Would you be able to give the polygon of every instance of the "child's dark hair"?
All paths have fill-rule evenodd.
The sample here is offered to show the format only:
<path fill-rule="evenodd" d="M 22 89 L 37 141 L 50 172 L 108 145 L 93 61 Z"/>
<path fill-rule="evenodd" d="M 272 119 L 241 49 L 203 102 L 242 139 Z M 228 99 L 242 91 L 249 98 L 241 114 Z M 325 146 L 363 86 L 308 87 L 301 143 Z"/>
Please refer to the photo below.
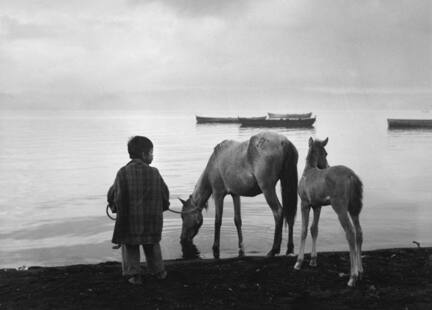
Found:
<path fill-rule="evenodd" d="M 128 152 L 131 159 L 140 158 L 141 158 L 143 152 L 147 154 L 148 154 L 151 149 L 153 149 L 153 144 L 151 140 L 146 137 L 142 136 L 135 136 L 130 138 L 127 145 L 128 147 Z"/>

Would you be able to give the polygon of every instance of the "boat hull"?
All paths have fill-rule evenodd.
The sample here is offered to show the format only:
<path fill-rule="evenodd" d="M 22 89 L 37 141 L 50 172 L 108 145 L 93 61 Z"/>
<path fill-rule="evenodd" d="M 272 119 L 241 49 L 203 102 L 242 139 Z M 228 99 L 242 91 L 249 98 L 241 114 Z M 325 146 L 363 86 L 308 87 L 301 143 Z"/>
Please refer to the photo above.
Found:
<path fill-rule="evenodd" d="M 253 120 L 251 121 L 258 120 L 256 121 L 260 120 L 263 121 L 261 120 L 266 120 L 266 116 L 261 116 L 259 117 L 239 117 L 238 120 L 241 124 L 242 121 L 244 121 Z"/>
<path fill-rule="evenodd" d="M 271 113 L 267 113 L 269 119 L 306 119 L 311 118 L 312 114 L 311 111 L 310 113 L 296 114 L 285 114 Z"/>
<path fill-rule="evenodd" d="M 211 123 L 223 123 L 227 124 L 234 123 L 238 123 L 238 118 L 236 117 L 208 117 L 196 116 L 196 121 L 198 124 Z"/>
<path fill-rule="evenodd" d="M 242 127 L 274 127 L 295 128 L 309 128 L 313 127 L 314 121 L 315 123 L 316 118 L 309 118 L 307 119 L 277 119 L 255 120 L 244 120 L 240 122 Z"/>
<path fill-rule="evenodd" d="M 244 120 L 265 120 L 267 116 L 253 117 L 210 117 L 196 116 L 196 120 L 198 124 L 211 123 L 223 123 L 227 124 L 234 123 L 238 123 Z"/>
<path fill-rule="evenodd" d="M 432 128 L 432 119 L 387 119 L 388 124 L 388 128 L 392 129 L 393 128 L 397 129 L 400 128 Z"/>

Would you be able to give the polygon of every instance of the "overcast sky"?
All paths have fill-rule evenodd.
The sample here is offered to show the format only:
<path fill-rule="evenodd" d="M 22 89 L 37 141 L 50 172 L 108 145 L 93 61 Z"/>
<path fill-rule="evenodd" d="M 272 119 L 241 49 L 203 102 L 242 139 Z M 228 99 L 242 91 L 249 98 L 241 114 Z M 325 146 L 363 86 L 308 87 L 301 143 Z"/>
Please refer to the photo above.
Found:
<path fill-rule="evenodd" d="M 232 89 L 288 89 L 292 88 L 316 90 L 361 89 L 401 89 L 424 92 L 431 91 L 432 84 L 432 1 L 402 0 L 317 0 L 313 1 L 301 0 L 115 0 L 0 0 L 0 93 L 19 93 L 25 91 L 48 92 L 128 92 L 203 89 L 227 90 Z"/>

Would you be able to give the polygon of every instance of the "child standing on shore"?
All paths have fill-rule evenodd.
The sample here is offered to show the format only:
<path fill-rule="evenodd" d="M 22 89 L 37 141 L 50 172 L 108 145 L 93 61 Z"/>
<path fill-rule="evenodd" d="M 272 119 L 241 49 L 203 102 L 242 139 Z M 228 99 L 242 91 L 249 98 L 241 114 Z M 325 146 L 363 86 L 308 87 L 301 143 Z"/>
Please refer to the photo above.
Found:
<path fill-rule="evenodd" d="M 169 193 L 168 188 L 158 170 L 150 165 L 153 160 L 153 144 L 148 138 L 141 136 L 134 136 L 128 142 L 128 151 L 131 161 L 118 171 L 114 184 L 115 202 L 117 214 L 112 241 L 113 243 L 122 245 L 122 274 L 133 284 L 142 284 L 140 264 L 140 245 L 142 245 L 150 273 L 160 280 L 167 277 L 162 258 L 160 244 L 163 222 L 163 212 L 169 208 Z"/>

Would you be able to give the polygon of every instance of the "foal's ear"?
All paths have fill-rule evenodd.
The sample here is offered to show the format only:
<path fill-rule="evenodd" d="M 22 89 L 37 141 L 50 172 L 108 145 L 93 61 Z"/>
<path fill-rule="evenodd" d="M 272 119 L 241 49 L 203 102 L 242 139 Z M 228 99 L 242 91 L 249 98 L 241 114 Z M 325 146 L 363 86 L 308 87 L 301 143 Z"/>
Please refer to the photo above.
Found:
<path fill-rule="evenodd" d="M 180 198 L 178 198 L 181 202 L 184 206 L 186 203 L 186 201 Z"/>
<path fill-rule="evenodd" d="M 308 143 L 309 147 L 311 147 L 313 143 L 313 139 L 314 138 L 310 137 Z"/>
<path fill-rule="evenodd" d="M 329 138 L 328 137 L 322 142 L 322 146 L 325 147 L 327 145 Z"/>

